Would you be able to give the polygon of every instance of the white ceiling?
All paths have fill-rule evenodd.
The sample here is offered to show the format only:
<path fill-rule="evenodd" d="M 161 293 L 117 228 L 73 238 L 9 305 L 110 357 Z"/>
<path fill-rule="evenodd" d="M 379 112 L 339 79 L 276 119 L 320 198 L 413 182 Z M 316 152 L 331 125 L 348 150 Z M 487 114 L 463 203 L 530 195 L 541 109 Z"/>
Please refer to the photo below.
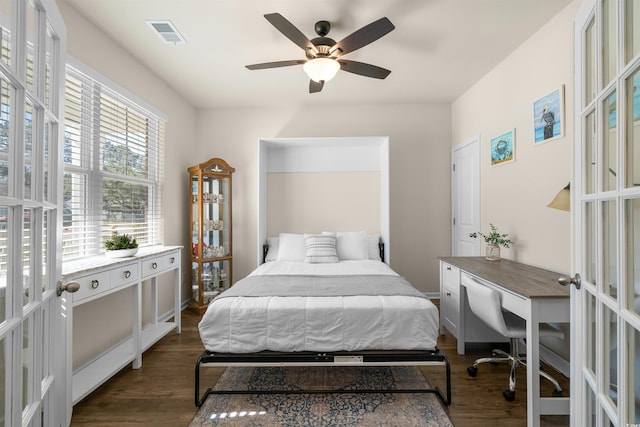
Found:
<path fill-rule="evenodd" d="M 241 106 L 452 102 L 572 1 L 570 0 L 213 0 L 67 0 L 70 4 L 151 69 L 197 108 L 209 108 Z M 338 41 L 363 26 L 383 16 L 388 17 L 396 27 L 394 31 L 360 50 L 347 54 L 343 58 L 374 64 L 393 71 L 384 81 L 341 72 L 318 93 L 308 94 L 308 78 L 300 66 L 251 71 L 244 68 L 247 64 L 304 58 L 303 51 L 274 28 L 262 15 L 274 12 L 280 13 L 311 39 L 315 36 L 314 25 L 317 20 L 330 20 L 332 28 L 328 36 Z M 165 44 L 147 24 L 145 20 L 171 20 L 189 43 L 180 45 Z M 541 61 L 545 50 L 553 46 L 540 46 Z"/>

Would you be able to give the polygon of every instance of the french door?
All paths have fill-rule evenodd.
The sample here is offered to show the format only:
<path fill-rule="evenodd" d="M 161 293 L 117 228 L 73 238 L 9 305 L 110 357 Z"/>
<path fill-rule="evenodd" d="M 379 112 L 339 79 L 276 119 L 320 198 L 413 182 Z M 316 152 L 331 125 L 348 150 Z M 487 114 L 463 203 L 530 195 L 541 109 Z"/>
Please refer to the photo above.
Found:
<path fill-rule="evenodd" d="M 619 426 L 640 425 L 640 2 L 636 0 L 585 0 L 574 22 L 575 39 L 575 141 L 574 182 L 571 187 L 574 234 L 574 266 L 581 278 L 581 288 L 572 288 L 572 390 L 571 425 L 576 426 Z"/>
<path fill-rule="evenodd" d="M 66 297 L 58 298 L 56 290 L 57 278 L 61 276 L 62 196 L 62 129 L 65 34 L 66 30 L 54 0 L 0 0 L 0 381 L 4 386 L 0 391 L 0 426 L 65 426 L 69 424 L 71 407 L 68 387 L 69 383 L 63 333 L 63 305 Z"/>

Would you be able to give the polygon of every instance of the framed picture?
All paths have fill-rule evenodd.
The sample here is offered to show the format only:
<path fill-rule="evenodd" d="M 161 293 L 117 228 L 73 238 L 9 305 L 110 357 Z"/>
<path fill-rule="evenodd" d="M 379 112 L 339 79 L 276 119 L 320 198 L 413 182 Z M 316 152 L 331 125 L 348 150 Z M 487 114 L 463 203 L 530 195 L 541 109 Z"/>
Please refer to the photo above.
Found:
<path fill-rule="evenodd" d="M 534 143 L 537 144 L 550 141 L 564 136 L 564 84 L 561 87 L 534 102 L 534 127 L 535 133 Z"/>
<path fill-rule="evenodd" d="M 515 140 L 515 128 L 503 134 L 491 139 L 491 165 L 494 166 L 508 163 L 514 160 Z"/>

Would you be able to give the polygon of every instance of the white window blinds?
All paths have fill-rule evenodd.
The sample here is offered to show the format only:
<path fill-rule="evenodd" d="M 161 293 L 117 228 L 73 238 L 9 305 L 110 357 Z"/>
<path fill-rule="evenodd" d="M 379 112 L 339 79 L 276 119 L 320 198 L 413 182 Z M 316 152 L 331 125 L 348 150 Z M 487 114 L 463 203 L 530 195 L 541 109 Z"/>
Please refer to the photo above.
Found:
<path fill-rule="evenodd" d="M 69 65 L 67 71 L 65 104 L 64 177 L 63 248 L 65 259 L 98 254 L 104 251 L 103 241 L 114 232 L 133 235 L 141 246 L 162 243 L 163 218 L 161 197 L 163 166 L 164 120 Z"/>

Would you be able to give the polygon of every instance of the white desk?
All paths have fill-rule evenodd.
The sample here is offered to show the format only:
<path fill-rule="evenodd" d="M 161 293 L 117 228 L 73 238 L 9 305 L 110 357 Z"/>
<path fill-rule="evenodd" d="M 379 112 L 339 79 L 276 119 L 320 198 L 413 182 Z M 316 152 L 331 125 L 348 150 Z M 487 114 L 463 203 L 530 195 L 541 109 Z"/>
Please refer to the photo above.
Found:
<path fill-rule="evenodd" d="M 570 290 L 557 284 L 558 273 L 503 259 L 498 262 L 487 261 L 482 257 L 441 257 L 441 293 L 443 285 L 447 286 L 445 274 L 452 271 L 451 267 L 459 270 L 459 282 L 464 275 L 469 275 L 481 283 L 494 289 L 500 293 L 503 307 L 526 320 L 527 330 L 526 346 L 527 354 L 527 426 L 532 427 L 540 426 L 540 414 L 569 414 L 569 397 L 540 398 L 539 362 L 540 354 L 539 323 L 558 322 L 570 322 Z M 465 318 L 470 313 L 466 299 L 466 292 L 463 285 L 459 283 L 459 292 L 454 302 L 459 304 L 459 316 L 454 321 L 458 342 L 458 352 L 463 355 L 466 341 Z M 443 313 L 449 320 L 441 323 L 445 329 L 450 321 L 449 313 Z M 452 285 L 450 276 L 448 286 Z M 443 293 L 441 298 L 447 294 Z"/>

